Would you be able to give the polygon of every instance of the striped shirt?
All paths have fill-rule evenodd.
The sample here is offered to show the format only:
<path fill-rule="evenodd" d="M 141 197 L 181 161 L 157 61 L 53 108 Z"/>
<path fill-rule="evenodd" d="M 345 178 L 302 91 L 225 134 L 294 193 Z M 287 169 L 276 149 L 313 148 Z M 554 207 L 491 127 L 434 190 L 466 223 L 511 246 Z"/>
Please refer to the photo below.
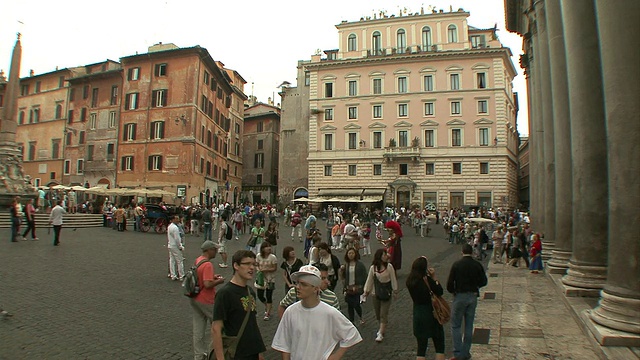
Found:
<path fill-rule="evenodd" d="M 340 310 L 340 304 L 338 298 L 334 292 L 328 289 L 324 290 L 321 290 L 319 298 L 323 302 L 331 306 L 332 306 L 338 310 Z M 292 287 L 281 301 L 279 305 L 285 308 L 293 304 L 299 300 L 297 297 L 295 287 Z"/>

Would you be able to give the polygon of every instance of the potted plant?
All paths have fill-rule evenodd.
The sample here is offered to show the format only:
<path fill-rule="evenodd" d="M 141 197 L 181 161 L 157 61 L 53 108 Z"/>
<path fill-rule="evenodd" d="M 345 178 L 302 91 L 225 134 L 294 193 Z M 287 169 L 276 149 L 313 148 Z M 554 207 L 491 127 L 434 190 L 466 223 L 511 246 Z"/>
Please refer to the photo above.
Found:
<path fill-rule="evenodd" d="M 389 141 L 389 147 L 394 148 L 392 147 L 396 147 L 396 142 L 394 138 L 390 138 Z"/>
<path fill-rule="evenodd" d="M 411 145 L 411 146 L 415 148 L 416 147 L 418 147 L 420 142 L 419 138 L 417 136 L 412 140 Z"/>

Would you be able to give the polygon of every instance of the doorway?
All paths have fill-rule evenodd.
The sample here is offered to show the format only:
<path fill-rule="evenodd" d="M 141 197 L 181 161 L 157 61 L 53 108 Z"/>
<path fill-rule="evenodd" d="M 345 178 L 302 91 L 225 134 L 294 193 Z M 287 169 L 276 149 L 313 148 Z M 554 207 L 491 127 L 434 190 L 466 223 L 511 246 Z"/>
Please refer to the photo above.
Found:
<path fill-rule="evenodd" d="M 410 190 L 406 187 L 403 186 L 399 188 L 398 189 L 396 193 L 396 207 L 400 208 L 401 207 L 409 208 L 410 206 L 410 194 L 411 196 Z"/>
<path fill-rule="evenodd" d="M 464 204 L 464 192 L 451 192 L 450 195 L 450 207 L 453 208 L 461 208 Z"/>

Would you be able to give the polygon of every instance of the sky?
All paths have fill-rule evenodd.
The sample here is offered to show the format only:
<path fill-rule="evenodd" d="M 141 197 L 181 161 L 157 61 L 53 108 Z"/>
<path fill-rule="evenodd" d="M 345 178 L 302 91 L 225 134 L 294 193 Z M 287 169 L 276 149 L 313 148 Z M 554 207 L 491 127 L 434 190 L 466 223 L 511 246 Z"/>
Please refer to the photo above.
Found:
<path fill-rule="evenodd" d="M 8 77 L 11 53 L 18 32 L 22 33 L 21 39 L 23 48 L 21 77 L 27 76 L 32 68 L 37 75 L 61 68 L 85 65 L 110 59 L 118 61 L 120 57 L 147 52 L 148 46 L 158 43 L 173 43 L 180 47 L 200 46 L 207 48 L 214 60 L 221 61 L 228 68 L 238 71 L 247 82 L 244 90 L 247 95 L 255 95 L 259 101 L 266 102 L 269 96 L 279 102 L 278 87 L 284 80 L 296 85 L 296 68 L 298 60 L 308 60 L 318 49 L 322 50 L 338 48 L 338 33 L 335 26 L 343 20 L 352 21 L 384 11 L 397 16 L 401 9 L 407 9 L 407 13 L 419 13 L 422 6 L 427 13 L 429 6 L 446 11 L 461 8 L 469 12 L 468 25 L 487 29 L 497 24 L 499 40 L 511 50 L 518 75 L 514 80 L 514 90 L 519 93 L 518 129 L 521 135 L 528 134 L 526 82 L 517 61 L 522 49 L 522 38 L 505 30 L 504 0 L 432 0 L 427 2 L 415 0 L 370 0 L 364 1 L 324 0 L 316 3 L 296 0 L 246 0 L 242 1 L 180 0 L 113 0 L 106 2 L 79 0 L 15 0 L 4 2 L 0 9 L 2 16 L 0 23 L 0 66 Z"/>

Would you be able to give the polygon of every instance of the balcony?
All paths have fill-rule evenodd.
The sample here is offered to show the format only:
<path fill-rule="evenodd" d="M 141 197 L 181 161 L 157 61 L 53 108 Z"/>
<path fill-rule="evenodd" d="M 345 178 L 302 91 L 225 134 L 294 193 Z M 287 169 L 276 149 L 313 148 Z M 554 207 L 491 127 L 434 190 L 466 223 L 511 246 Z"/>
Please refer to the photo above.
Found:
<path fill-rule="evenodd" d="M 414 162 L 419 160 L 420 156 L 420 150 L 419 146 L 403 147 L 397 147 L 385 147 L 384 150 L 383 157 L 387 162 L 391 162 L 397 159 L 409 159 Z"/>

